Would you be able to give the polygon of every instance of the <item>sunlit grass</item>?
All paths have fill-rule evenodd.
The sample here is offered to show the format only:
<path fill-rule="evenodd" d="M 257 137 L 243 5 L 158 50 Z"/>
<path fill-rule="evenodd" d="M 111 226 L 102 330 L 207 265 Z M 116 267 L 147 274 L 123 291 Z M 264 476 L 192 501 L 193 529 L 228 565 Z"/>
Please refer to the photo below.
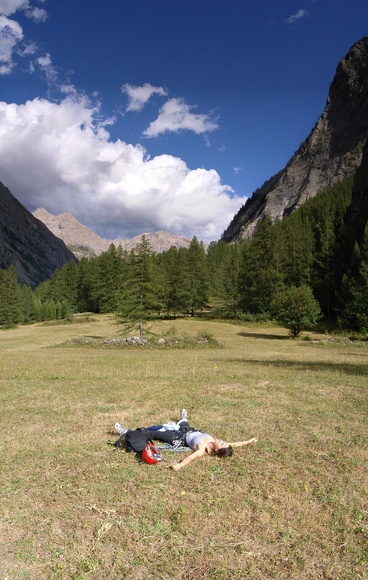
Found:
<path fill-rule="evenodd" d="M 319 342 L 291 341 L 284 329 L 256 325 L 240 326 L 211 321 L 179 320 L 174 323 L 178 331 L 191 334 L 206 328 L 221 342 L 222 348 L 191 350 L 75 348 L 58 347 L 67 339 L 80 336 L 113 336 L 119 332 L 111 317 L 103 316 L 70 325 L 21 327 L 0 333 L 0 397 L 2 477 L 0 578 L 64 579 L 147 578 L 296 578 L 365 579 L 368 573 L 367 396 L 368 347 L 326 342 L 324 335 L 310 335 Z M 231 441 L 259 436 L 258 444 L 239 450 L 228 460 L 205 458 L 176 473 L 166 467 L 184 455 L 165 451 L 165 463 L 151 467 L 110 445 L 117 438 L 112 429 L 116 420 L 133 427 L 175 419 L 181 406 L 187 407 L 192 424 Z M 163 333 L 173 326 L 173 322 L 161 322 L 155 330 Z"/>

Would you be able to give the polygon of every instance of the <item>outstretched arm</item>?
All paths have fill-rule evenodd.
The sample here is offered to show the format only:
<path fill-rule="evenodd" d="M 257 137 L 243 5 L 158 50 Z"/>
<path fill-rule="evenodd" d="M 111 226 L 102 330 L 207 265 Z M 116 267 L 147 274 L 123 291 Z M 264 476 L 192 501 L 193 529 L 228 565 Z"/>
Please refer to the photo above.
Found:
<path fill-rule="evenodd" d="M 182 460 L 180 463 L 174 463 L 171 467 L 173 470 L 178 471 L 183 467 L 184 467 L 194 460 L 201 457 L 205 454 L 205 449 L 200 448 L 196 451 Z"/>
<path fill-rule="evenodd" d="M 258 441 L 258 437 L 255 437 L 251 439 L 246 441 L 235 442 L 229 443 L 230 446 L 235 447 L 239 447 L 247 445 Z"/>

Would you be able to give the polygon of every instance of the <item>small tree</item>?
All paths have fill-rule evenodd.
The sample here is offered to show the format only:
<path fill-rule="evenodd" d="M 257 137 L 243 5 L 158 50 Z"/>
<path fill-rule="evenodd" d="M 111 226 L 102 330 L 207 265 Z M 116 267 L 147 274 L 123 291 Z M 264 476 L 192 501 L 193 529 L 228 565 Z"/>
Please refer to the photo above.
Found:
<path fill-rule="evenodd" d="M 142 240 L 131 252 L 129 259 L 128 270 L 126 278 L 122 286 L 121 295 L 121 302 L 117 318 L 117 323 L 124 325 L 126 333 L 127 332 L 138 326 L 140 336 L 142 339 L 144 323 L 156 316 L 160 308 L 159 291 L 156 283 L 158 278 L 157 268 L 153 258 L 153 251 L 148 239 L 143 235 Z"/>
<path fill-rule="evenodd" d="M 299 336 L 302 330 L 315 325 L 321 316 L 320 307 L 318 301 L 314 298 L 313 293 L 310 287 L 306 285 L 299 286 L 301 287 L 292 286 L 277 294 L 272 303 L 272 311 L 275 318 L 289 329 L 289 333 L 292 338 Z"/>

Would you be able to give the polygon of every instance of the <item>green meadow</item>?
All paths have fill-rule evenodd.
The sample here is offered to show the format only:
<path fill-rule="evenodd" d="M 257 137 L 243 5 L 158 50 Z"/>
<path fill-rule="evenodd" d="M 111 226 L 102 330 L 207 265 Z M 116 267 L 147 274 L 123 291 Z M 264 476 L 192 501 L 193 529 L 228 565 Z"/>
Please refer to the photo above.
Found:
<path fill-rule="evenodd" d="M 118 336 L 119 330 L 111 316 L 78 317 L 72 324 L 38 324 L 0 331 L 1 501 L 0 536 L 0 580 L 21 579 L 152 579 L 257 579 L 368 579 L 368 344 L 350 342 L 324 334 L 308 333 L 308 340 L 291 340 L 286 330 L 272 325 L 236 324 L 195 319 L 159 322 L 153 329 L 163 335 L 173 327 L 189 336 L 201 331 L 212 333 L 220 343 L 219 347 L 178 348 L 104 345 L 102 338 Z M 229 441 L 259 437 L 258 443 L 236 450 L 230 459 L 204 458 L 175 473 L 169 464 L 186 456 L 181 452 L 164 451 L 164 462 L 154 466 L 144 464 L 134 454 L 113 448 L 115 420 L 133 428 L 177 419 L 181 407 L 187 408 L 192 425 Z"/>

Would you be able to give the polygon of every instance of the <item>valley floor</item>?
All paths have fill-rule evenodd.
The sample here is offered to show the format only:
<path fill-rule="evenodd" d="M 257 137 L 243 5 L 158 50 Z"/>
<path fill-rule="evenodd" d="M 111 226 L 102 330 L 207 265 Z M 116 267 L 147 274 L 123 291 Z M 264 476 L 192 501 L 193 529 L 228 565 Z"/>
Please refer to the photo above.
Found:
<path fill-rule="evenodd" d="M 285 329 L 263 325 L 242 325 L 196 320 L 163 321 L 153 329 L 164 335 L 174 326 L 179 333 L 212 332 L 222 347 L 197 349 L 65 347 L 65 341 L 82 336 L 107 337 L 119 335 L 112 316 L 94 316 L 69 325 L 39 324 L 0 332 L 0 421 L 2 456 L 0 575 L 2 579 L 204 579 L 269 578 L 292 579 L 359 579 L 368 578 L 368 433 L 367 424 L 368 346 L 329 341 L 328 337 L 310 333 L 310 341 L 290 340 Z M 169 464 L 185 455 L 166 451 L 163 463 L 156 466 L 145 465 L 132 454 L 113 450 L 115 420 L 132 427 L 177 419 L 179 408 L 186 407 L 193 425 L 228 440 L 260 437 L 257 444 L 237 450 L 231 459 L 205 458 L 176 473 L 169 469 Z"/>

